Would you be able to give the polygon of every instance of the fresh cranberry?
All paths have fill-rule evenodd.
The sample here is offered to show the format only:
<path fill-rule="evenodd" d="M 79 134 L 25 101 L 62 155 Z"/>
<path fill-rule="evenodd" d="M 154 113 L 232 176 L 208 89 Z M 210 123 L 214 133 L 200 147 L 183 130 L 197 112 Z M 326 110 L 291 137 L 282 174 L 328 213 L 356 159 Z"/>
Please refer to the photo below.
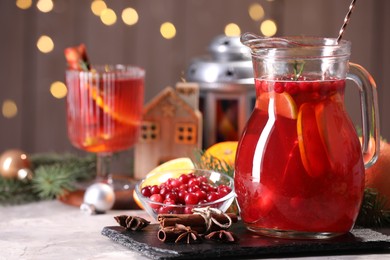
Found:
<path fill-rule="evenodd" d="M 163 197 L 159 194 L 153 194 L 150 196 L 150 200 L 154 202 L 162 203 L 163 201 Z M 153 203 L 151 203 L 150 205 L 153 209 L 157 209 L 156 210 L 160 208 L 160 205 Z"/>
<path fill-rule="evenodd" d="M 193 178 L 188 181 L 188 185 L 191 187 L 192 186 L 196 186 L 194 185 L 199 186 L 200 185 L 200 181 L 196 178 Z"/>
<path fill-rule="evenodd" d="M 225 195 L 229 193 L 230 191 L 231 193 L 231 188 L 229 186 L 222 184 L 218 186 L 217 189 L 219 193 L 224 193 Z"/>
<path fill-rule="evenodd" d="M 216 187 L 214 187 L 210 184 L 202 184 L 201 189 L 205 191 L 206 193 L 216 191 Z"/>
<path fill-rule="evenodd" d="M 159 194 L 160 192 L 160 188 L 156 185 L 152 185 L 154 186 L 151 186 L 150 190 L 152 194 Z"/>
<path fill-rule="evenodd" d="M 179 190 L 187 190 L 188 188 L 188 184 L 182 184 L 181 186 L 180 184 Z"/>
<path fill-rule="evenodd" d="M 207 201 L 212 202 L 218 200 L 220 197 L 220 193 L 216 192 L 212 192 L 210 193 L 209 193 L 207 197 Z"/>
<path fill-rule="evenodd" d="M 277 93 L 283 93 L 285 89 L 284 86 L 285 85 L 281 82 L 275 82 L 274 87 L 274 91 Z"/>
<path fill-rule="evenodd" d="M 185 174 L 183 174 L 179 176 L 179 181 L 183 184 L 187 184 L 190 178 L 189 179 L 189 175 Z"/>
<path fill-rule="evenodd" d="M 170 192 L 171 193 L 167 193 L 165 196 L 165 200 L 170 200 L 176 203 L 176 201 L 177 203 L 179 198 L 178 195 L 176 193 Z"/>
<path fill-rule="evenodd" d="M 172 188 L 176 188 L 181 186 L 182 184 L 182 182 L 178 179 L 173 179 L 170 181 L 170 186 L 171 184 Z"/>
<path fill-rule="evenodd" d="M 141 189 L 141 194 L 146 197 L 150 197 L 152 194 L 150 188 L 150 186 L 145 186 L 145 187 Z"/>
<path fill-rule="evenodd" d="M 206 200 L 207 196 L 207 193 L 206 192 L 202 190 L 199 190 L 195 192 L 195 195 L 198 197 L 199 201 Z"/>
<path fill-rule="evenodd" d="M 188 205 L 193 205 L 197 204 L 199 200 L 198 196 L 197 196 L 193 193 L 187 193 L 184 198 L 185 204 Z"/>
<path fill-rule="evenodd" d="M 299 92 L 299 84 L 296 82 L 288 82 L 285 84 L 285 88 L 286 92 L 290 94 L 291 95 L 293 95 Z"/>
<path fill-rule="evenodd" d="M 192 211 L 193 207 L 185 207 L 184 210 L 184 214 L 192 214 L 193 212 Z"/>
<path fill-rule="evenodd" d="M 172 192 L 168 189 L 169 188 L 163 187 L 159 189 L 161 190 L 160 191 L 159 194 L 163 196 L 161 197 L 165 197 L 168 193 Z"/>
<path fill-rule="evenodd" d="M 200 187 L 197 185 L 192 185 L 194 186 L 189 186 L 188 189 L 189 194 L 190 193 L 194 193 L 200 190 Z"/>
<path fill-rule="evenodd" d="M 185 190 L 179 190 L 177 194 L 178 196 L 178 202 L 183 203 L 185 203 L 185 199 L 184 201 L 185 195 L 189 192 Z"/>
<path fill-rule="evenodd" d="M 199 180 L 200 184 L 205 183 L 209 182 L 208 181 L 207 177 L 203 176 L 198 176 L 197 179 Z"/>

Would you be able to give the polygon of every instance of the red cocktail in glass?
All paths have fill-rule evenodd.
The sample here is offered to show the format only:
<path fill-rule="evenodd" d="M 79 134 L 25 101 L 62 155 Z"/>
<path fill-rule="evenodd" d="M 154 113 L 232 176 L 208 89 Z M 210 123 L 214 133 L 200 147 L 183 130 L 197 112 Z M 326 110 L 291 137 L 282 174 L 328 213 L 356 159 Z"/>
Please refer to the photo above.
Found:
<path fill-rule="evenodd" d="M 98 157 L 107 156 L 114 152 L 121 151 L 129 148 L 135 144 L 138 138 L 139 126 L 141 121 L 144 92 L 144 70 L 140 68 L 121 65 L 114 66 L 100 66 L 92 67 L 91 71 L 68 70 L 66 73 L 66 80 L 68 88 L 67 103 L 67 112 L 68 134 L 71 143 L 76 147 L 85 151 L 97 153 Z M 100 167 L 98 161 L 98 177 L 104 179 L 109 178 L 106 166 Z"/>

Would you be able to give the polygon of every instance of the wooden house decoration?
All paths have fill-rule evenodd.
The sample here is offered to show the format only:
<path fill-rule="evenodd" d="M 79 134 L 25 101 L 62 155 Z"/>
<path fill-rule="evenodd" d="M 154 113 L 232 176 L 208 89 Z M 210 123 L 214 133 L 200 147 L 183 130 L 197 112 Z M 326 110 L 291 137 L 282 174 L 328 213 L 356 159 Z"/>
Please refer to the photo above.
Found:
<path fill-rule="evenodd" d="M 163 163 L 169 160 L 184 157 L 188 157 L 194 159 L 196 152 L 201 149 L 202 141 L 202 116 L 198 108 L 199 92 L 199 87 L 197 83 L 178 83 L 175 89 L 171 87 L 167 87 L 148 103 L 144 108 L 140 132 L 140 138 L 135 147 L 135 162 L 134 179 L 141 179 L 154 168 Z"/>

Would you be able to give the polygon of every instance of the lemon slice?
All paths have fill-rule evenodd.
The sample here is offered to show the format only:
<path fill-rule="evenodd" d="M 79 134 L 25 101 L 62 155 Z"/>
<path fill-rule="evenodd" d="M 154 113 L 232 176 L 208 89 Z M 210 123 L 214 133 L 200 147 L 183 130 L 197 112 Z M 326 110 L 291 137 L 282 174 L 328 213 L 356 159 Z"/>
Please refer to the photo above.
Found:
<path fill-rule="evenodd" d="M 237 141 L 223 141 L 225 142 L 220 142 L 213 145 L 206 150 L 204 154 L 202 159 L 208 161 L 211 156 L 216 158 L 226 163 L 231 166 L 234 166 L 236 154 L 238 143 Z"/>
<path fill-rule="evenodd" d="M 261 93 L 257 99 L 256 107 L 261 110 L 266 111 L 270 110 L 269 109 L 269 104 L 271 99 L 273 99 L 274 103 L 275 114 L 288 118 L 293 119 L 297 119 L 298 111 L 297 106 L 295 102 L 291 96 L 287 93 L 285 92 L 281 93 L 269 92 L 263 92 L 265 93 Z"/>
<path fill-rule="evenodd" d="M 170 178 L 177 178 L 184 173 L 189 173 L 185 170 L 195 169 L 195 166 L 191 159 L 187 157 L 182 157 L 176 159 L 170 160 L 158 166 L 151 171 L 147 174 L 141 188 L 145 186 L 152 185 L 158 185 L 166 181 Z M 142 203 L 140 201 L 135 191 L 134 190 L 133 195 L 134 200 L 139 207 L 143 209 Z"/>

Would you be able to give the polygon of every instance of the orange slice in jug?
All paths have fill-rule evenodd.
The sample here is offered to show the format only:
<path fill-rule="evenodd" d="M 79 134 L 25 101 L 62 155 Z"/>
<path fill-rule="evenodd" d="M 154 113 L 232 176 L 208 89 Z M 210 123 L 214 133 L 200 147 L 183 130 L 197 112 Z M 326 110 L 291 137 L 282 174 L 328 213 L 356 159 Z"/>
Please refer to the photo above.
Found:
<path fill-rule="evenodd" d="M 323 143 L 319 129 L 317 123 L 316 104 L 309 103 L 305 103 L 300 107 L 297 119 L 297 124 L 298 144 L 302 162 L 305 169 L 310 176 L 314 177 L 318 177 L 324 174 L 329 171 L 330 165 L 327 153 Z"/>
<path fill-rule="evenodd" d="M 257 100 L 256 107 L 261 110 L 266 111 L 270 110 L 269 105 L 272 100 L 274 107 L 275 114 L 288 118 L 292 119 L 296 119 L 297 117 L 297 106 L 295 102 L 291 96 L 287 93 L 285 92 L 281 93 L 269 92 L 263 92 L 265 93 L 261 93 Z"/>
<path fill-rule="evenodd" d="M 358 138 L 353 138 L 356 133 L 352 123 L 347 116 L 344 109 L 342 97 L 337 93 L 315 107 L 316 118 L 320 136 L 324 146 L 326 154 L 333 169 L 337 169 L 340 171 L 348 172 L 350 166 L 347 162 L 357 162 L 361 153 L 361 150 Z"/>

